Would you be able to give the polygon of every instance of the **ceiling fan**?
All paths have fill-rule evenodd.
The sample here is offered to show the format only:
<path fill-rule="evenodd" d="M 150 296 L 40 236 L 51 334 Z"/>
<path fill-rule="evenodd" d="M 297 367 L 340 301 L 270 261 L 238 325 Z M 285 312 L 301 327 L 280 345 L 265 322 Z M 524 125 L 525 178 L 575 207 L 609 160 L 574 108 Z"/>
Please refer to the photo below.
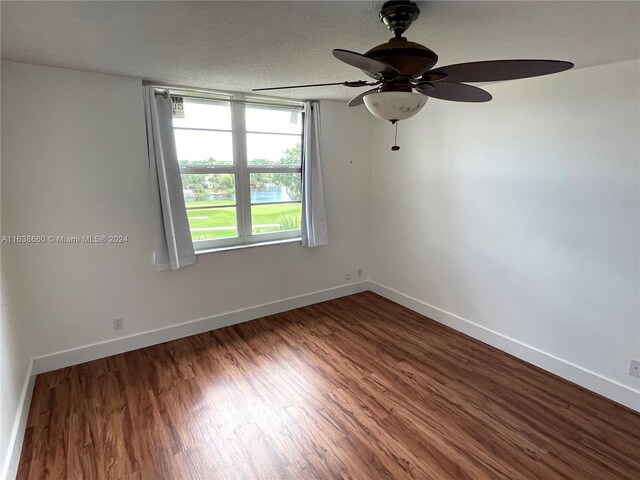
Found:
<path fill-rule="evenodd" d="M 338 85 L 349 87 L 374 87 L 356 96 L 347 104 L 351 107 L 358 106 L 364 103 L 373 115 L 393 123 L 413 116 L 426 104 L 427 97 L 460 102 L 486 102 L 492 99 L 491 93 L 466 83 L 512 80 L 551 74 L 570 69 L 574 66 L 571 62 L 552 60 L 497 60 L 463 63 L 434 68 L 438 60 L 437 54 L 425 46 L 408 40 L 402 35 L 419 16 L 420 11 L 416 4 L 407 0 L 394 0 L 384 3 L 379 15 L 381 21 L 393 32 L 394 37 L 362 54 L 342 49 L 334 49 L 332 53 L 338 59 L 361 70 L 375 81 L 353 81 L 252 89 L 260 91 Z"/>

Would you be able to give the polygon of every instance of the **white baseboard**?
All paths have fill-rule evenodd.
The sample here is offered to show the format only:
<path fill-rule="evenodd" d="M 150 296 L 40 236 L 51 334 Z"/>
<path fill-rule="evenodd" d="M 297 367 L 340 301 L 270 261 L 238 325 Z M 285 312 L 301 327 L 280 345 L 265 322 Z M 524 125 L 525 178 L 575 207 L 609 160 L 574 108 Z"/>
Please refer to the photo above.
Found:
<path fill-rule="evenodd" d="M 11 480 L 15 479 L 17 473 L 28 417 L 36 377 L 32 373 L 33 364 L 31 361 L 25 380 L 19 402 L 19 406 L 12 431 L 8 446 L 7 454 L 0 478 L 4 480 Z"/>
<path fill-rule="evenodd" d="M 61 368 L 82 363 L 141 348 L 154 345 L 224 327 L 248 321 L 262 317 L 368 290 L 369 282 L 363 281 L 288 298 L 188 322 L 110 340 L 34 358 L 32 370 L 34 375 Z"/>
<path fill-rule="evenodd" d="M 405 307 L 510 354 L 516 357 L 568 380 L 636 411 L 640 412 L 640 391 L 634 389 L 567 361 L 465 319 L 375 282 L 369 281 L 369 290 Z"/>

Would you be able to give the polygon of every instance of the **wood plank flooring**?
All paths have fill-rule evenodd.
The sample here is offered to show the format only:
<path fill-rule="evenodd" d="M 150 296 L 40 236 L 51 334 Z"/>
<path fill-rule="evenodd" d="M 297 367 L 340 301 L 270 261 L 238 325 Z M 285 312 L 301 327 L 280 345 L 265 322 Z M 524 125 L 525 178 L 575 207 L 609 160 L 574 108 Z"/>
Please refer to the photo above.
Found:
<path fill-rule="evenodd" d="M 640 415 L 371 293 L 367 292 L 37 376 L 18 475 L 18 479 L 314 479 L 493 479 L 516 480 L 549 479 L 603 480 L 640 478 Z"/>

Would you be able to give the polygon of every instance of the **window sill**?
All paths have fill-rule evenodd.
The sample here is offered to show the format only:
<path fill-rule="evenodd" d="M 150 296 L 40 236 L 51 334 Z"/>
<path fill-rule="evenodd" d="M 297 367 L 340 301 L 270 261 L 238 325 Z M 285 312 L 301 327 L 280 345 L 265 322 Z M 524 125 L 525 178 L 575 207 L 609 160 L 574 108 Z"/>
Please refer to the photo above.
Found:
<path fill-rule="evenodd" d="M 204 249 L 195 251 L 196 255 L 206 254 L 227 251 L 244 249 L 263 246 L 276 245 L 282 244 L 291 243 L 301 242 L 301 237 L 296 237 L 294 238 L 290 238 L 279 240 L 272 240 L 268 241 L 236 245 L 213 248 Z"/>

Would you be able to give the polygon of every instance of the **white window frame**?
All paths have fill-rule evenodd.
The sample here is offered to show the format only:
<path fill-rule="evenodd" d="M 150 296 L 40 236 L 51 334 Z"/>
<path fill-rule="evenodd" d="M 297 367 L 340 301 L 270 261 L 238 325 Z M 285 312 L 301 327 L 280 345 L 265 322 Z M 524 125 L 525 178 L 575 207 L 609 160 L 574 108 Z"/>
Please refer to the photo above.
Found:
<path fill-rule="evenodd" d="M 302 237 L 300 229 L 277 232 L 252 234 L 250 175 L 254 173 L 298 173 L 302 182 L 302 153 L 304 149 L 304 112 L 301 116 L 302 120 L 300 137 L 301 141 L 301 164 L 297 166 L 252 166 L 248 164 L 247 151 L 247 133 L 280 134 L 271 132 L 254 132 L 246 130 L 245 113 L 247 105 L 303 110 L 303 102 L 246 95 L 239 93 L 205 92 L 168 88 L 170 96 L 193 98 L 215 102 L 229 103 L 231 108 L 231 128 L 233 151 L 233 165 L 199 166 L 180 166 L 180 174 L 231 174 L 235 176 L 236 196 L 236 213 L 237 237 L 193 241 L 195 252 L 199 252 L 269 243 L 275 243 L 285 240 L 298 240 Z M 230 132 L 222 129 L 174 127 L 174 130 L 192 130 Z M 301 203 L 301 201 L 290 201 L 262 203 L 256 205 L 295 203 Z M 211 207 L 195 207 L 187 210 L 201 208 L 213 208 Z M 281 134 L 295 136 L 298 134 Z"/>

